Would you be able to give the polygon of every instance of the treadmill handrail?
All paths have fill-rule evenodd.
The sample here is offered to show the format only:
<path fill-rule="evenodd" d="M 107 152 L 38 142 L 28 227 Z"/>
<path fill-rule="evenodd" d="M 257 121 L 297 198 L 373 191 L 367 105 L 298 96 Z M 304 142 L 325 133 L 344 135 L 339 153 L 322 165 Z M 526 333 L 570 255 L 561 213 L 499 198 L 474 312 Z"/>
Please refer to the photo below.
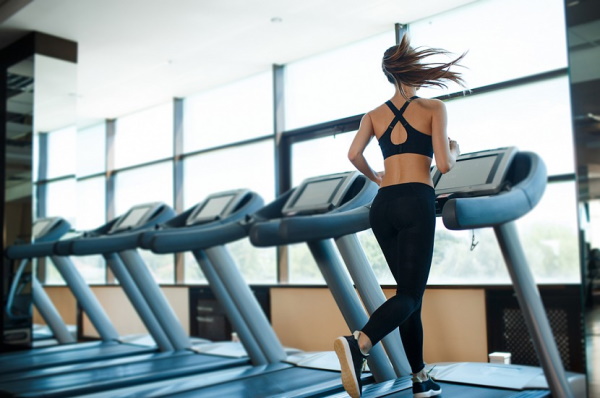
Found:
<path fill-rule="evenodd" d="M 251 191 L 246 191 L 246 202 L 225 218 L 206 223 L 146 231 L 138 235 L 138 246 L 159 253 L 172 253 L 199 250 L 232 242 L 248 236 L 248 226 L 244 225 L 250 214 L 263 208 L 264 202 L 261 196 Z M 164 227 L 169 226 L 168 222 Z"/>
<path fill-rule="evenodd" d="M 250 238 L 252 243 L 257 246 L 266 246 L 296 243 L 312 240 L 320 240 L 339 237 L 362 231 L 370 228 L 369 216 L 370 205 L 378 190 L 377 185 L 362 175 L 358 178 L 363 178 L 365 183 L 351 200 L 326 213 L 320 214 L 296 215 L 292 217 L 282 216 L 268 220 L 255 220 L 252 224 L 250 231 Z"/>
<path fill-rule="evenodd" d="M 544 193 L 547 181 L 547 174 L 545 164 L 537 154 L 530 152 L 519 152 L 514 158 L 507 178 L 508 182 L 514 183 L 508 190 L 493 196 L 449 198 L 442 210 L 442 218 L 445 226 L 451 230 L 459 230 L 488 227 L 503 224 L 518 219 L 533 209 L 539 202 Z M 510 181 L 511 177 L 517 181 Z M 524 173 L 524 176 L 517 176 Z"/>
<path fill-rule="evenodd" d="M 165 204 L 160 203 L 156 205 L 157 209 L 151 218 L 150 218 L 140 225 L 121 231 L 110 233 L 112 226 L 127 214 L 127 213 L 110 221 L 106 224 L 94 230 L 88 232 L 78 237 L 55 242 L 54 249 L 54 253 L 58 255 L 83 255 L 106 254 L 137 248 L 137 240 L 140 233 L 167 221 L 175 217 L 175 211 Z"/>

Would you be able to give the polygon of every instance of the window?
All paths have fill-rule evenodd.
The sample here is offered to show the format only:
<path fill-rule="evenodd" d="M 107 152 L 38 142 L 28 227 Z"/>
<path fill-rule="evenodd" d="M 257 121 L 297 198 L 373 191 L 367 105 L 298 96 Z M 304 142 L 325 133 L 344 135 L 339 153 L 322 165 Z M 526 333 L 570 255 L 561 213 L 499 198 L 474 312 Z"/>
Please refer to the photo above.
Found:
<path fill-rule="evenodd" d="M 534 0 L 530 1 L 508 0 L 489 0 L 474 2 L 447 12 L 409 24 L 411 43 L 415 46 L 441 47 L 458 55 L 469 51 L 462 63 L 466 68 L 463 72 L 469 87 L 474 88 L 552 70 L 567 67 L 567 52 L 564 9 L 564 0 Z M 441 95 L 440 90 L 424 89 L 418 94 L 426 97 Z M 461 91 L 459 87 L 451 85 L 449 92 Z"/>
<path fill-rule="evenodd" d="M 135 205 L 153 202 L 162 202 L 172 207 L 173 185 L 172 162 L 167 161 L 152 165 L 123 171 L 116 174 L 115 185 L 115 207 L 117 216 L 122 215 Z M 142 257 L 159 283 L 174 283 L 175 278 L 174 271 L 174 255 L 157 255 L 147 250 L 139 250 Z"/>
<path fill-rule="evenodd" d="M 184 102 L 184 152 L 188 153 L 203 149 L 273 134 L 273 117 L 272 76 L 269 72 L 264 73 L 186 98 Z"/>
<path fill-rule="evenodd" d="M 116 121 L 115 146 L 115 165 L 117 169 L 152 161 L 172 157 L 173 153 L 173 103 L 168 103 L 120 118 Z"/>
<path fill-rule="evenodd" d="M 100 227 L 106 223 L 105 205 L 105 179 L 103 176 L 79 180 L 76 184 L 77 200 L 75 229 L 79 231 L 91 230 Z M 101 255 L 94 255 L 90 256 L 73 256 L 72 259 L 84 279 L 88 283 L 104 283 L 106 274 L 106 265 L 104 259 Z"/>
<path fill-rule="evenodd" d="M 305 179 L 318 176 L 355 170 L 347 157 L 347 152 L 356 132 L 350 132 L 297 143 L 292 146 L 292 166 L 293 174 L 292 178 L 293 186 L 297 186 Z M 324 283 L 323 278 L 306 244 L 289 245 L 289 269 L 290 281 L 296 283 Z M 377 143 L 373 141 L 369 146 L 365 154 L 374 170 L 383 170 L 383 160 Z M 368 236 L 373 234 L 369 230 L 359 233 L 361 241 L 369 240 Z M 327 159 L 327 162 L 318 161 L 318 159 Z"/>
<path fill-rule="evenodd" d="M 381 59 L 385 50 L 396 43 L 392 31 L 330 52 L 291 63 L 285 67 L 285 117 L 287 130 L 364 113 L 380 104 L 382 99 L 393 95 L 393 87 L 386 79 L 381 69 Z"/>
<path fill-rule="evenodd" d="M 105 171 L 106 143 L 105 124 L 103 123 L 82 129 L 77 131 L 77 176 L 82 177 L 103 172 Z"/>
<path fill-rule="evenodd" d="M 545 162 L 549 175 L 573 173 L 575 165 L 572 132 L 569 87 L 567 76 L 535 83 L 457 99 L 447 102 L 448 118 L 448 135 L 458 141 L 462 153 L 507 146 L 516 146 L 521 150 L 533 151 L 539 154 Z"/>
<path fill-rule="evenodd" d="M 74 126 L 70 126 L 65 128 L 51 132 L 47 134 L 48 154 L 47 173 L 46 178 L 51 179 L 64 176 L 76 174 L 76 163 L 74 154 L 76 153 L 76 130 Z"/>
<path fill-rule="evenodd" d="M 578 253 L 576 208 L 574 182 L 549 184 L 541 201 L 532 211 L 516 222 L 518 232 L 528 263 L 537 283 L 579 283 L 580 278 Z M 495 236 L 491 228 L 468 231 L 449 231 L 443 225 L 442 220 L 438 218 L 433 264 L 430 279 L 431 284 L 463 284 L 467 283 L 482 284 L 510 283 L 510 279 Z M 473 239 L 478 242 L 474 250 L 470 250 Z M 556 213 L 557 207 L 564 210 Z"/>
<path fill-rule="evenodd" d="M 51 217 L 62 217 L 72 225 L 75 225 L 76 215 L 76 205 L 77 201 L 76 192 L 76 184 L 74 178 L 68 178 L 46 184 L 46 216 Z M 59 285 L 64 285 L 65 283 L 60 274 L 48 258 L 45 263 L 46 265 L 45 283 Z"/>
<path fill-rule="evenodd" d="M 200 202 L 210 194 L 228 190 L 244 188 L 253 190 L 262 196 L 263 200 L 268 203 L 274 199 L 274 170 L 273 140 L 267 140 L 263 142 L 204 153 L 188 157 L 184 161 L 184 208 L 189 208 Z M 254 248 L 247 238 L 228 245 L 232 255 L 237 262 L 246 280 L 252 283 L 272 283 L 276 281 L 277 269 L 275 254 L 275 248 Z M 197 264 L 190 254 L 185 256 L 185 283 L 196 283 L 205 281 Z"/>

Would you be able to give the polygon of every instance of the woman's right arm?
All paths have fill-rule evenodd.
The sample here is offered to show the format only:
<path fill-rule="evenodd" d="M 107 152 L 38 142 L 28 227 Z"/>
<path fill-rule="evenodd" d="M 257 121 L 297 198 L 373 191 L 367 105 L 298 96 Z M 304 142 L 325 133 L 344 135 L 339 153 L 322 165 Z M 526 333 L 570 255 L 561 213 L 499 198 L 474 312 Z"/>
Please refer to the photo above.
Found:
<path fill-rule="evenodd" d="M 432 121 L 432 141 L 436 165 L 437 169 L 444 174 L 451 170 L 455 164 L 457 159 L 460 154 L 460 149 L 457 142 L 448 138 L 447 133 L 447 114 L 445 104 L 437 99 L 432 102 L 433 106 Z"/>
<path fill-rule="evenodd" d="M 359 129 L 356 134 L 350 147 L 348 153 L 348 158 L 355 167 L 368 178 L 380 186 L 382 180 L 382 176 L 371 168 L 364 156 L 364 150 L 374 136 L 373 125 L 369 114 L 367 113 L 362 118 Z"/>

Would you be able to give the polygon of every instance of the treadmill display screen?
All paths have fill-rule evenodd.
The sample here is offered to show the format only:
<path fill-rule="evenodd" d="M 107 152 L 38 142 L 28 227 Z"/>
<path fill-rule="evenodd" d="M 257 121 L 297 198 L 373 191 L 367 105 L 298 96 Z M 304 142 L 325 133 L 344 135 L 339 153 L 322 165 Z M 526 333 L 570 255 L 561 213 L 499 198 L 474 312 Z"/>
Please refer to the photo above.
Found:
<path fill-rule="evenodd" d="M 451 171 L 441 176 L 435 187 L 436 190 L 447 189 L 459 189 L 463 187 L 481 185 L 489 183 L 493 177 L 493 172 L 498 156 L 492 155 L 477 158 L 459 159 Z"/>
<path fill-rule="evenodd" d="M 45 233 L 45 229 L 54 221 L 51 219 L 40 219 L 35 222 L 32 229 L 32 235 L 34 239 L 36 239 L 40 237 L 43 231 Z"/>
<path fill-rule="evenodd" d="M 130 212 L 125 215 L 123 219 L 119 221 L 118 228 L 119 230 L 137 226 L 147 213 L 150 209 L 150 207 L 140 207 L 136 208 L 133 208 Z"/>
<path fill-rule="evenodd" d="M 209 198 L 206 201 L 199 211 L 194 213 L 190 218 L 190 222 L 195 223 L 203 221 L 211 221 L 216 219 L 222 216 L 227 207 L 235 196 L 236 195 L 226 195 Z"/>
<path fill-rule="evenodd" d="M 343 180 L 343 178 L 335 178 L 322 181 L 311 182 L 307 184 L 294 202 L 293 207 L 300 207 L 304 209 L 314 206 L 321 207 L 330 203 L 338 187 Z"/>

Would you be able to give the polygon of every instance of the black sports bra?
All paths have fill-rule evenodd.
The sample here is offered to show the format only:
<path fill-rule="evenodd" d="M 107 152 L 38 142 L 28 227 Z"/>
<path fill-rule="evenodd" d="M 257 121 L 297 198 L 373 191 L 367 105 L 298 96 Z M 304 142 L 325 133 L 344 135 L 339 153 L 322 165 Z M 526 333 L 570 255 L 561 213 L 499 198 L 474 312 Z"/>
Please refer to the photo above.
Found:
<path fill-rule="evenodd" d="M 391 109 L 395 116 L 385 132 L 378 140 L 384 159 L 397 154 L 410 153 L 420 154 L 429 157 L 433 157 L 433 148 L 431 136 L 423 133 L 417 130 L 410 125 L 403 116 L 404 111 L 412 100 L 419 97 L 415 96 L 408 99 L 399 111 L 390 100 L 385 103 Z M 406 140 L 400 144 L 394 144 L 391 140 L 391 132 L 399 120 L 405 129 L 407 134 Z"/>

